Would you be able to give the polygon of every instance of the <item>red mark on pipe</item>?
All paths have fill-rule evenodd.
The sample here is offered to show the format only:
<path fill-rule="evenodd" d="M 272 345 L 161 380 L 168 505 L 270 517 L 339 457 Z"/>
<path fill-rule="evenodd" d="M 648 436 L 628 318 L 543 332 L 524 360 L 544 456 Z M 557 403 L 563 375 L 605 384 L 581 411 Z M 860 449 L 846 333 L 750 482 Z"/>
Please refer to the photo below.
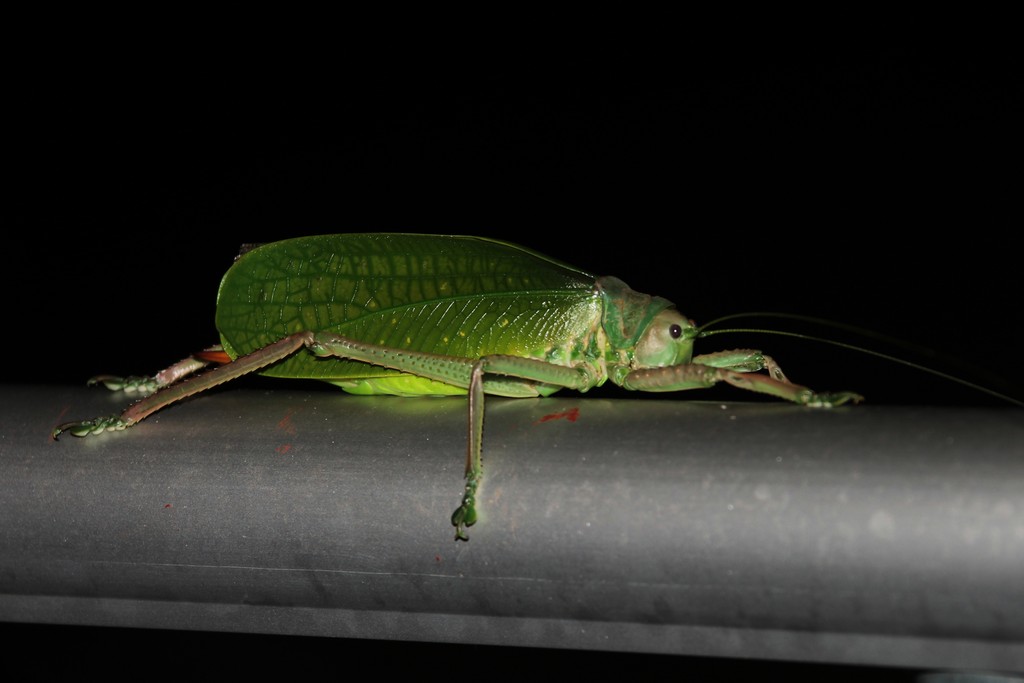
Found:
<path fill-rule="evenodd" d="M 299 411 L 293 409 L 289 409 L 277 424 L 276 429 L 290 436 L 295 436 L 297 433 L 297 429 L 291 418 Z M 279 454 L 285 454 L 290 451 L 292 447 L 292 443 L 283 443 L 274 450 Z"/>
<path fill-rule="evenodd" d="M 166 503 L 163 507 L 165 508 L 163 509 L 168 509 L 173 508 L 173 504 L 171 503 Z"/>
<path fill-rule="evenodd" d="M 278 430 L 294 436 L 297 432 L 297 430 L 292 420 L 292 416 L 296 414 L 297 410 L 289 410 L 277 424 L 276 427 Z"/>
<path fill-rule="evenodd" d="M 559 419 L 565 419 L 571 422 L 575 422 L 579 417 L 579 408 L 575 407 L 570 409 L 556 413 L 549 414 L 542 417 L 537 421 L 537 424 Z"/>

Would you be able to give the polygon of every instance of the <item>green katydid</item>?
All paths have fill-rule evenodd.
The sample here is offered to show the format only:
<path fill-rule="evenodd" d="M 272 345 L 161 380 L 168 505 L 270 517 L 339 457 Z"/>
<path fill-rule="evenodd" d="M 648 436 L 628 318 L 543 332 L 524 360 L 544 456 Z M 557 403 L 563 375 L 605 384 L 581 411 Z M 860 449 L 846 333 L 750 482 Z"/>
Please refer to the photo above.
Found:
<path fill-rule="evenodd" d="M 545 397 L 563 388 L 584 391 L 610 381 L 632 391 L 666 392 L 709 387 L 719 382 L 814 407 L 829 407 L 862 400 L 853 392 L 818 393 L 788 380 L 773 359 L 759 351 L 743 349 L 691 355 L 699 329 L 666 299 L 635 292 L 617 278 L 596 276 L 517 245 L 479 237 L 402 234 L 343 234 L 302 237 L 263 245 L 242 254 L 225 274 L 218 293 L 216 319 L 221 343 L 184 360 L 151 377 L 96 377 L 109 388 L 150 394 L 118 415 L 62 424 L 53 430 L 54 439 L 66 431 L 76 436 L 126 428 L 172 403 L 248 373 L 328 381 L 353 394 L 391 394 L 404 396 L 468 394 L 469 426 L 464 495 L 451 520 L 459 540 L 477 519 L 476 496 L 481 481 L 484 396 Z M 224 363 L 204 373 L 187 378 L 213 362 Z"/>

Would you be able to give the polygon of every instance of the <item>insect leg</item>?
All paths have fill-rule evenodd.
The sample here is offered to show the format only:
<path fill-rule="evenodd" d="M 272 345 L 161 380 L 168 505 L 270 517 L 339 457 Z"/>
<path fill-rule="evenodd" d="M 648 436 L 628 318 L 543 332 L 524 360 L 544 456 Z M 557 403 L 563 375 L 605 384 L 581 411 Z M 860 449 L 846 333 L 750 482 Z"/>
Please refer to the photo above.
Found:
<path fill-rule="evenodd" d="M 793 383 L 783 377 L 779 379 L 771 376 L 695 363 L 667 367 L 638 370 L 632 372 L 624 379 L 623 386 L 628 389 L 655 392 L 675 391 L 710 387 L 719 382 L 723 381 L 742 389 L 771 395 L 803 405 L 814 407 L 831 407 L 862 400 L 861 395 L 851 392 L 818 393 L 804 386 Z M 779 369 L 769 358 L 770 364 L 765 365 L 770 371 Z"/>
<path fill-rule="evenodd" d="M 246 374 L 259 370 L 268 365 L 291 355 L 311 342 L 313 335 L 309 332 L 296 333 L 207 372 L 184 381 L 168 385 L 134 404 L 119 415 L 61 424 L 53 430 L 52 437 L 56 440 L 64 431 L 76 436 L 83 436 L 93 433 L 122 430 L 131 426 L 156 411 L 170 404 Z"/>
<path fill-rule="evenodd" d="M 722 351 L 695 356 L 692 360 L 693 364 L 708 365 L 714 367 L 727 369 L 739 372 L 754 372 L 762 370 L 767 370 L 769 376 L 784 383 L 790 383 L 774 359 L 757 350 L 749 349 L 737 349 L 726 351 Z"/>
<path fill-rule="evenodd" d="M 87 383 L 89 386 L 101 383 L 109 390 L 148 395 L 166 386 L 173 384 L 215 362 L 230 363 L 230 359 L 219 344 L 210 347 L 199 353 L 190 356 L 157 373 L 153 377 L 141 376 L 128 376 L 124 377 L 109 375 L 100 375 L 90 378 Z"/>
<path fill-rule="evenodd" d="M 507 355 L 493 355 L 480 358 L 473 364 L 469 389 L 469 432 L 465 478 L 466 482 L 462 504 L 453 512 L 451 520 L 456 529 L 456 540 L 469 540 L 465 529 L 478 521 L 475 507 L 476 493 L 483 475 L 482 464 L 482 437 L 483 427 L 484 377 L 485 373 L 503 374 L 525 380 L 579 390 L 584 390 L 594 385 L 595 381 L 594 375 L 587 366 L 569 367 L 548 363 L 544 361 Z"/>
<path fill-rule="evenodd" d="M 595 384 L 595 375 L 588 366 L 568 367 L 537 360 L 508 355 L 492 355 L 476 359 L 397 349 L 361 342 L 330 333 L 318 333 L 310 345 L 311 351 L 321 356 L 335 356 L 362 361 L 462 387 L 468 389 L 468 430 L 465 487 L 462 502 L 450 518 L 456 529 L 456 540 L 469 540 L 465 529 L 477 522 L 476 493 L 482 478 L 482 443 L 485 385 L 484 375 L 498 374 L 518 381 L 500 382 L 502 389 L 491 392 L 515 396 L 539 395 L 534 386 L 538 383 L 574 389 L 587 389 Z"/>

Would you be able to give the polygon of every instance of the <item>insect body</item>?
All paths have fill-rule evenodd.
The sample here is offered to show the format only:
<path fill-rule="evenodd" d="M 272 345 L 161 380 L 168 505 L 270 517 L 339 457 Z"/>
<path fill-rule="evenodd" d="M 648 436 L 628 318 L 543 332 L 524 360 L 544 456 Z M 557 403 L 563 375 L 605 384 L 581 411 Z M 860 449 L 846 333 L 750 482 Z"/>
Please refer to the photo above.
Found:
<path fill-rule="evenodd" d="M 224 276 L 219 290 L 216 319 L 221 344 L 186 359 L 151 378 L 96 377 L 110 388 L 154 392 L 119 415 L 63 424 L 54 429 L 54 438 L 66 431 L 78 436 L 125 428 L 173 402 L 248 373 L 324 380 L 354 394 L 469 395 L 469 428 L 464 497 L 452 516 L 457 539 L 466 539 L 466 528 L 476 521 L 475 497 L 480 483 L 484 396 L 544 397 L 564 388 L 585 391 L 609 381 L 631 390 L 665 392 L 709 387 L 720 381 L 808 406 L 827 407 L 861 400 L 854 392 L 818 393 L 789 381 L 771 358 L 755 350 L 734 350 L 691 356 L 697 328 L 665 299 L 636 292 L 615 277 L 597 277 L 522 247 L 485 238 L 404 234 L 348 234 L 303 237 L 264 245 L 242 254 Z M 230 362 L 188 379 L 183 379 L 225 354 Z"/>

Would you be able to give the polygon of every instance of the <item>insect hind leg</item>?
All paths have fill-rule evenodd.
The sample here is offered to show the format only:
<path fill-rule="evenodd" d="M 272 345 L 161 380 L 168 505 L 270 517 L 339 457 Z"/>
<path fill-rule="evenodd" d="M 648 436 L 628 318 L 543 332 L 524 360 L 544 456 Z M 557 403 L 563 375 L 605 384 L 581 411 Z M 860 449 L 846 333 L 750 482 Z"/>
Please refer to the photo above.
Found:
<path fill-rule="evenodd" d="M 123 391 L 130 394 L 135 393 L 145 396 L 153 393 L 164 387 L 174 384 L 208 366 L 212 363 L 223 364 L 232 361 L 220 345 L 214 345 L 188 357 L 162 370 L 151 377 L 134 375 L 122 377 L 113 375 L 98 375 L 89 379 L 87 385 L 91 386 L 101 384 L 111 391 Z"/>
<path fill-rule="evenodd" d="M 79 437 L 109 431 L 119 431 L 127 428 L 167 405 L 202 392 L 236 378 L 259 370 L 273 363 L 283 359 L 312 344 L 313 332 L 298 332 L 197 376 L 168 384 L 132 405 L 120 414 L 88 420 L 65 423 L 54 428 L 51 435 L 55 441 L 61 434 L 67 432 Z M 187 376 L 208 363 L 195 367 L 186 359 L 178 370 Z"/>

